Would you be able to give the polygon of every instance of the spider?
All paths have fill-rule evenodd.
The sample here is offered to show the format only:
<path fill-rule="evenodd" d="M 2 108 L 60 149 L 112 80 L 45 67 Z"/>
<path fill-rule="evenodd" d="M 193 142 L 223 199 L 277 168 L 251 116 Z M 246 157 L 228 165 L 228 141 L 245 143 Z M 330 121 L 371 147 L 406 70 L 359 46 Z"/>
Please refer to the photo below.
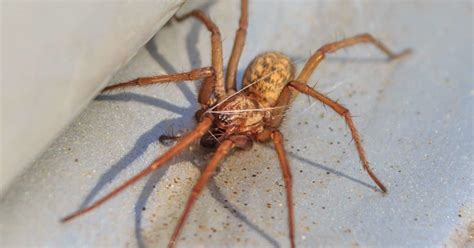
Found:
<path fill-rule="evenodd" d="M 98 207 L 128 187 L 157 169 L 197 140 L 203 146 L 215 149 L 210 161 L 194 186 L 169 242 L 168 247 L 175 247 L 177 239 L 195 202 L 222 159 L 233 149 L 251 149 L 253 142 L 273 142 L 278 157 L 284 180 L 287 200 L 289 239 L 291 247 L 295 247 L 294 216 L 292 194 L 292 174 L 285 153 L 282 134 L 279 129 L 283 120 L 284 113 L 298 92 L 306 94 L 328 106 L 343 118 L 350 131 L 363 168 L 383 193 L 388 192 L 386 188 L 371 170 L 362 145 L 360 136 L 353 121 L 349 110 L 340 104 L 307 85 L 308 79 L 328 53 L 333 53 L 341 49 L 362 43 L 370 43 L 387 55 L 390 61 L 410 53 L 411 49 L 406 49 L 399 53 L 394 53 L 370 34 L 361 34 L 324 45 L 311 55 L 300 73 L 296 76 L 294 63 L 285 55 L 278 52 L 266 52 L 255 57 L 245 70 L 241 89 L 236 89 L 236 73 L 240 57 L 244 47 L 248 22 L 248 0 L 241 0 L 241 9 L 239 25 L 235 38 L 231 55 L 228 62 L 226 75 L 224 72 L 221 34 L 215 23 L 201 10 L 194 10 L 182 16 L 173 17 L 179 22 L 192 17 L 203 23 L 211 34 L 212 54 L 212 66 L 195 69 L 182 73 L 140 78 L 104 88 L 103 92 L 130 87 L 181 81 L 203 80 L 197 99 L 201 107 L 195 114 L 198 123 L 194 129 L 178 139 L 175 145 L 140 172 L 92 204 L 65 217 L 60 221 L 67 222 Z"/>

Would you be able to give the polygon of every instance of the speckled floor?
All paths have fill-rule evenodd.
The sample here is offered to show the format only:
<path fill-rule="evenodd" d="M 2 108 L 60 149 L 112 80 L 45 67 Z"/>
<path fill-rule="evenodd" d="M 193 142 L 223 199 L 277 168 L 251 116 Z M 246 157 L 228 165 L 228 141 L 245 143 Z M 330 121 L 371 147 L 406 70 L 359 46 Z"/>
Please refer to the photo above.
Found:
<path fill-rule="evenodd" d="M 390 190 L 385 196 L 374 190 L 374 185 L 361 168 L 347 129 L 340 117 L 304 96 L 300 96 L 289 111 L 282 129 L 294 178 L 297 247 L 325 246 L 400 247 L 459 247 L 468 241 L 468 232 L 473 232 L 473 107 L 474 102 L 472 34 L 473 2 L 388 1 L 384 2 L 288 1 L 251 1 L 248 39 L 240 65 L 240 73 L 256 54 L 269 50 L 281 51 L 292 57 L 300 69 L 306 58 L 322 44 L 363 32 L 369 32 L 397 51 L 410 46 L 415 52 L 411 57 L 386 63 L 382 54 L 372 47 L 363 45 L 347 49 L 329 57 L 311 78 L 312 83 L 319 82 L 317 88 L 343 103 L 352 110 L 373 168 Z M 70 212 L 90 203 L 146 166 L 168 148 L 157 141 L 161 134 L 190 130 L 194 125 L 193 115 L 196 108 L 196 83 L 191 82 L 126 90 L 99 95 L 30 169 L 3 196 L 0 203 L 2 246 L 39 246 L 162 247 L 167 243 L 192 186 L 210 155 L 195 145 L 169 163 L 92 213 L 67 224 L 60 224 L 58 220 Z M 250 151 L 232 153 L 222 164 L 217 174 L 196 204 L 178 243 L 178 247 L 289 247 L 283 182 L 277 159 L 271 145 L 257 145 Z M 143 76 L 179 72 L 210 64 L 209 34 L 198 22 L 189 21 L 165 26 L 113 80 L 111 84 Z M 224 41 L 225 59 L 229 57 L 239 13 L 237 1 L 218 1 L 200 5 L 220 27 Z"/>

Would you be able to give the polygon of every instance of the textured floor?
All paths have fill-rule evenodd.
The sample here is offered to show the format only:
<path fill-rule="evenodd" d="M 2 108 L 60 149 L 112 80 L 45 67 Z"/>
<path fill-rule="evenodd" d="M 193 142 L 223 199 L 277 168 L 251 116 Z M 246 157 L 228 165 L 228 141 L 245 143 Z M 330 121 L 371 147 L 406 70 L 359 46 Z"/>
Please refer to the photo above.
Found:
<path fill-rule="evenodd" d="M 269 50 L 281 51 L 292 57 L 300 69 L 306 58 L 322 44 L 363 32 L 369 32 L 397 51 L 410 47 L 416 52 L 410 57 L 387 63 L 384 56 L 373 47 L 362 45 L 339 52 L 323 62 L 311 79 L 311 84 L 318 82 L 317 88 L 345 104 L 354 114 L 372 167 L 390 190 L 386 197 L 374 190 L 374 185 L 360 166 L 350 135 L 342 120 L 330 110 L 302 95 L 295 101 L 282 128 L 294 177 L 294 195 L 296 218 L 296 241 L 298 247 L 333 246 L 392 247 L 454 247 L 463 245 L 473 231 L 473 122 L 474 110 L 472 8 L 472 2 L 395 1 L 355 3 L 328 1 L 253 1 L 250 5 L 250 24 L 247 42 L 240 65 L 240 73 L 256 54 Z M 163 247 L 167 242 L 192 186 L 209 155 L 194 145 L 170 163 L 92 213 L 67 224 L 59 224 L 60 218 L 81 206 L 85 206 L 143 168 L 168 148 L 156 141 L 161 134 L 183 132 L 194 127 L 193 113 L 196 109 L 196 83 L 183 83 L 126 90 L 98 96 L 36 163 L 11 188 L 0 202 L 3 246 L 40 246 Z M 233 152 L 225 161 L 195 206 L 179 241 L 179 247 L 289 247 L 283 183 L 276 156 L 271 145 L 256 145 L 250 152 Z M 209 34 L 198 22 L 188 21 L 180 24 L 174 23 L 163 28 L 110 83 L 115 83 L 141 76 L 179 72 L 210 64 Z M 220 27 L 224 41 L 224 57 L 228 59 L 239 15 L 237 1 L 200 4 Z"/>

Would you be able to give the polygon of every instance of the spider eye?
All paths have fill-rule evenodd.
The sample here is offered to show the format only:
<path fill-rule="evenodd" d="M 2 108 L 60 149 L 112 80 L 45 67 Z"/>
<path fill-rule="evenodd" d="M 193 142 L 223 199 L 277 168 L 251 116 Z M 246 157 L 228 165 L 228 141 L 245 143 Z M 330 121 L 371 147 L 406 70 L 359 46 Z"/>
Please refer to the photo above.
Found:
<path fill-rule="evenodd" d="M 218 117 L 219 121 L 220 121 L 226 124 L 227 125 L 229 125 L 231 123 L 231 119 L 230 116 L 226 115 L 219 115 Z"/>

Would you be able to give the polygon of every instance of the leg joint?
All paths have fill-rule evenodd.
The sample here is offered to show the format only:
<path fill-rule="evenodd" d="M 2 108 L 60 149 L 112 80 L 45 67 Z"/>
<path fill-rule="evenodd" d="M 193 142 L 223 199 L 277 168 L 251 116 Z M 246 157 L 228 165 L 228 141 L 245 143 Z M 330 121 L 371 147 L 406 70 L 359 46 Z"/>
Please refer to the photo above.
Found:
<path fill-rule="evenodd" d="M 271 137 L 274 141 L 276 143 L 280 144 L 282 143 L 283 137 L 281 133 L 277 130 L 277 131 L 272 132 Z"/>
<path fill-rule="evenodd" d="M 341 107 L 342 111 L 341 111 L 340 115 L 346 118 L 346 117 L 350 117 L 351 115 L 349 110 L 341 105 Z"/>

